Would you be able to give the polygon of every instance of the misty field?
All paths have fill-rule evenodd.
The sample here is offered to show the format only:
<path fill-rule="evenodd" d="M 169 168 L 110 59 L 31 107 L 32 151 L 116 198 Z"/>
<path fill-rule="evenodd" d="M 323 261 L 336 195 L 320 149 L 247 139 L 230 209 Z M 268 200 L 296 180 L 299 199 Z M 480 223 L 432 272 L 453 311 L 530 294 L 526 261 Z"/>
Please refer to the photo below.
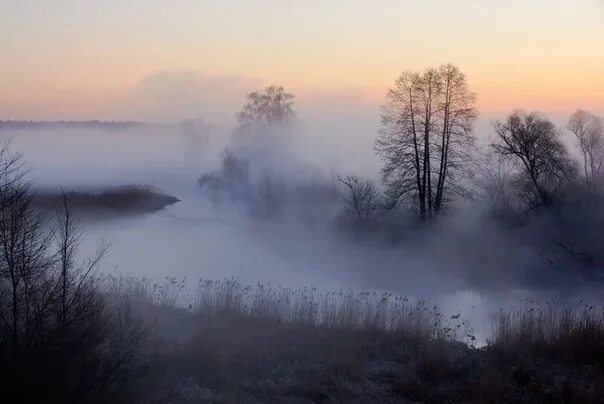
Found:
<path fill-rule="evenodd" d="M 588 8 L 557 2 L 455 2 L 394 2 L 400 14 L 386 12 L 376 4 L 321 2 L 304 11 L 310 2 L 273 2 L 259 14 L 260 2 L 222 2 L 201 14 L 207 2 L 188 2 L 194 11 L 175 18 L 182 37 L 163 30 L 184 2 L 149 2 L 132 7 L 132 0 L 103 15 L 101 2 L 82 13 L 81 4 L 21 7 L 22 1 L 6 7 L 8 41 L 0 41 L 0 50 L 9 68 L 0 75 L 2 97 L 0 115 L 0 399 L 13 403 L 502 403 L 602 403 L 604 395 L 604 134 L 600 51 L 583 63 L 576 57 L 598 48 L 598 31 L 568 21 Z M 395 47 L 408 69 L 380 78 L 393 60 L 387 46 Z M 568 52 L 571 28 L 590 36 L 563 61 L 558 54 Z M 420 48 L 436 30 L 438 58 Z M 407 29 L 407 35 L 370 35 L 375 28 Z M 182 62 L 207 64 L 208 72 L 178 68 Z M 458 35 L 478 47 L 474 53 L 458 48 Z M 544 17 L 551 6 L 565 19 L 558 24 Z M 59 40 L 41 48 L 34 43 L 55 33 Z M 274 76 L 252 77 L 274 64 Z M 346 54 L 369 43 L 372 53 Z M 324 22 L 340 28 L 332 33 L 318 29 Z M 259 52 L 258 42 L 270 43 L 273 52 Z M 291 28 L 310 15 L 309 27 Z M 446 60 L 458 54 L 463 62 L 459 66 Z M 357 12 L 356 24 L 340 25 Z M 350 47 L 342 46 L 348 36 L 356 39 Z M 493 30 L 487 12 L 497 15 Z M 337 69 L 320 68 L 329 59 Z M 512 46 L 507 37 L 526 40 Z M 84 70 L 92 59 L 95 72 Z M 235 68 L 239 57 L 245 74 Z M 355 88 L 340 87 L 351 79 Z"/>

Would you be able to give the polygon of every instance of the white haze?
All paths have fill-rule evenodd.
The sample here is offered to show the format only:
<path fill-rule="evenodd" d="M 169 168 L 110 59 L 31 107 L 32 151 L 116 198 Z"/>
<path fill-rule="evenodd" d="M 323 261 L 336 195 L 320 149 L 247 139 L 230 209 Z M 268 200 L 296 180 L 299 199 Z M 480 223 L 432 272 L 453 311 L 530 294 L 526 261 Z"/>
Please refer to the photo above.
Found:
<path fill-rule="evenodd" d="M 250 219 L 242 210 L 231 206 L 215 209 L 196 187 L 196 178 L 218 167 L 222 150 L 230 143 L 230 127 L 197 124 L 192 128 L 179 125 L 152 125 L 113 131 L 93 129 L 13 130 L 0 132 L 2 139 L 11 139 L 12 147 L 22 151 L 31 170 L 30 175 L 36 187 L 76 189 L 138 183 L 154 185 L 182 201 L 154 214 L 86 223 L 85 249 L 91 249 L 103 238 L 112 244 L 102 267 L 103 271 L 146 277 L 158 282 L 168 275 L 187 280 L 191 288 L 200 277 L 215 279 L 233 277 L 244 283 L 266 282 L 289 287 L 316 286 L 323 289 L 385 290 L 439 303 L 447 314 L 461 313 L 471 319 L 480 339 L 488 334 L 491 312 L 501 306 L 520 302 L 526 297 L 579 299 L 597 295 L 579 285 L 563 290 L 557 280 L 536 290 L 520 281 L 528 270 L 539 266 L 539 254 L 516 240 L 508 237 L 481 219 L 478 212 L 461 209 L 455 217 L 429 234 L 410 230 L 400 243 L 361 242 L 339 235 L 328 223 L 308 227 L 293 214 L 269 222 Z M 379 180 L 380 163 L 372 149 L 378 122 L 377 111 L 331 116 L 310 111 L 296 130 L 283 135 L 285 140 L 255 146 L 273 156 L 262 161 L 284 176 L 295 175 L 296 170 L 317 170 L 327 181 L 337 173 L 351 173 Z M 484 118 L 478 127 L 483 138 L 489 125 Z"/>

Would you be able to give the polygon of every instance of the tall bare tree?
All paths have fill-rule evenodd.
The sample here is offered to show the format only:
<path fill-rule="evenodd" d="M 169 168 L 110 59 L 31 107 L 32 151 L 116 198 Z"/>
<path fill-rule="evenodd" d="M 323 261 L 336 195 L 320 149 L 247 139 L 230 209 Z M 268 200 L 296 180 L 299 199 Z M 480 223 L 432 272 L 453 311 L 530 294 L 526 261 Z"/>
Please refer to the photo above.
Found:
<path fill-rule="evenodd" d="M 464 74 L 455 66 L 448 64 L 440 67 L 439 76 L 441 83 L 441 95 L 439 109 L 441 133 L 440 138 L 440 151 L 438 177 L 435 202 L 435 210 L 439 211 L 443 204 L 445 190 L 448 186 L 453 192 L 460 194 L 464 193 L 462 188 L 456 182 L 455 175 L 463 169 L 469 158 L 469 149 L 473 144 L 473 124 L 477 117 L 477 113 L 474 107 L 475 99 L 475 94 L 470 92 Z"/>
<path fill-rule="evenodd" d="M 588 187 L 595 187 L 600 176 L 604 165 L 604 127 L 602 119 L 591 113 L 583 110 L 577 110 L 570 118 L 568 124 L 568 128 L 575 136 L 582 155 L 582 162 L 584 174 L 584 178 Z"/>
<path fill-rule="evenodd" d="M 402 73 L 387 94 L 387 102 L 382 106 L 381 128 L 375 147 L 385 164 L 382 171 L 384 180 L 388 188 L 387 193 L 391 196 L 393 205 L 405 201 L 416 207 L 420 218 L 424 220 L 438 213 L 444 206 L 450 194 L 464 194 L 464 189 L 458 177 L 467 166 L 469 154 L 474 141 L 473 132 L 473 124 L 477 115 L 474 105 L 476 96 L 469 91 L 465 75 L 455 66 L 448 64 L 436 69 L 432 68 L 420 73 L 407 71 Z"/>
<path fill-rule="evenodd" d="M 48 291 L 39 291 L 35 287 L 52 263 L 47 254 L 49 240 L 44 231 L 42 217 L 32 210 L 32 197 L 29 185 L 23 180 L 24 172 L 20 154 L 11 152 L 7 144 L 0 151 L 0 309 L 1 330 L 3 335 L 10 336 L 13 352 L 17 352 L 36 326 L 36 308 L 46 299 Z"/>
<path fill-rule="evenodd" d="M 492 146 L 499 155 L 511 158 L 516 164 L 524 198 L 529 209 L 539 206 L 550 206 L 555 200 L 563 186 L 571 180 L 577 172 L 574 162 L 570 159 L 567 149 L 562 142 L 554 124 L 546 118 L 537 113 L 526 113 L 522 111 L 512 113 L 505 121 L 495 121 L 494 128 L 496 138 Z"/>

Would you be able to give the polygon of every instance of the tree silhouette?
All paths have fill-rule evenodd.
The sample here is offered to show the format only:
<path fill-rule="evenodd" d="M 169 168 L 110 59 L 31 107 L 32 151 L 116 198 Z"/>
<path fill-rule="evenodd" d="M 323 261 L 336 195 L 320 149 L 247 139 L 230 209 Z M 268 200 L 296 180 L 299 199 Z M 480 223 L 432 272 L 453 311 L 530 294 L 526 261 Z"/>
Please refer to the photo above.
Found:
<path fill-rule="evenodd" d="M 493 149 L 502 156 L 511 158 L 517 166 L 517 170 L 523 183 L 522 191 L 529 209 L 542 205 L 547 207 L 553 203 L 562 187 L 572 179 L 576 172 L 575 164 L 568 155 L 568 151 L 562 142 L 554 124 L 546 118 L 536 113 L 526 113 L 521 110 L 512 114 L 504 121 L 495 121 L 494 126 L 496 140 L 492 145 Z"/>
<path fill-rule="evenodd" d="M 421 73 L 407 71 L 401 74 L 387 94 L 387 100 L 382 109 L 381 129 L 375 147 L 385 164 L 382 171 L 384 180 L 387 186 L 387 194 L 391 196 L 393 206 L 401 202 L 407 202 L 417 208 L 419 216 L 422 220 L 432 217 L 443 208 L 450 194 L 465 195 L 466 191 L 459 180 L 460 175 L 467 166 L 474 140 L 473 133 L 473 125 L 477 114 L 474 107 L 475 95 L 469 91 L 465 76 L 457 67 L 449 64 L 436 68 L 431 68 Z"/>

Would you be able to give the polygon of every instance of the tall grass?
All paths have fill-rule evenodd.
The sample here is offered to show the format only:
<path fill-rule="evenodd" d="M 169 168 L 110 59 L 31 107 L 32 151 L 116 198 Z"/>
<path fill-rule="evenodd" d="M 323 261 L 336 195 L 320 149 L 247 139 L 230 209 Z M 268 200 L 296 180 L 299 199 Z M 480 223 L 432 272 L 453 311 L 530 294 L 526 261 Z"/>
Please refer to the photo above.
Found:
<path fill-rule="evenodd" d="M 186 278 L 180 281 L 173 277 L 167 277 L 163 283 L 153 283 L 143 277 L 106 277 L 106 289 L 111 293 L 131 296 L 136 300 L 154 305 L 175 306 L 188 309 L 191 313 L 207 316 L 235 315 L 259 319 L 272 320 L 310 327 L 362 331 L 374 331 L 403 334 L 426 340 L 445 340 L 456 341 L 468 339 L 471 335 L 468 321 L 458 318 L 452 319 L 446 318 L 437 307 L 422 300 L 414 301 L 406 297 L 390 293 L 370 292 L 356 292 L 349 289 L 321 290 L 314 287 L 288 288 L 259 282 L 254 285 L 245 285 L 232 278 L 219 280 L 200 279 L 192 292 L 187 286 Z"/>
<path fill-rule="evenodd" d="M 581 364 L 596 364 L 604 368 L 604 308 L 582 303 L 575 307 L 564 307 L 558 301 L 537 302 L 527 300 L 522 307 L 511 310 L 501 310 L 495 317 L 494 327 L 490 345 L 506 350 L 512 350 L 526 354 L 555 356 L 563 360 Z"/>
<path fill-rule="evenodd" d="M 133 277 L 107 277 L 104 292 L 117 296 L 126 296 L 148 308 L 147 313 L 156 314 L 159 338 L 154 353 L 159 359 L 155 366 L 164 370 L 149 383 L 154 395 L 178 402 L 192 395 L 199 402 L 215 396 L 236 402 L 244 397 L 283 402 L 295 397 L 313 402 L 326 396 L 351 401 L 397 402 L 400 398 L 420 402 L 560 402 L 579 403 L 596 402 L 600 394 L 598 380 L 604 380 L 602 349 L 604 338 L 604 312 L 591 306 L 565 307 L 556 302 L 529 302 L 516 309 L 503 310 L 496 314 L 492 336 L 485 347 L 475 350 L 468 323 L 457 316 L 447 318 L 434 306 L 393 294 L 344 290 L 327 291 L 309 287 L 294 289 L 262 283 L 247 286 L 234 279 L 215 280 L 201 279 L 190 288 L 186 281 L 170 277 L 159 283 Z"/>

